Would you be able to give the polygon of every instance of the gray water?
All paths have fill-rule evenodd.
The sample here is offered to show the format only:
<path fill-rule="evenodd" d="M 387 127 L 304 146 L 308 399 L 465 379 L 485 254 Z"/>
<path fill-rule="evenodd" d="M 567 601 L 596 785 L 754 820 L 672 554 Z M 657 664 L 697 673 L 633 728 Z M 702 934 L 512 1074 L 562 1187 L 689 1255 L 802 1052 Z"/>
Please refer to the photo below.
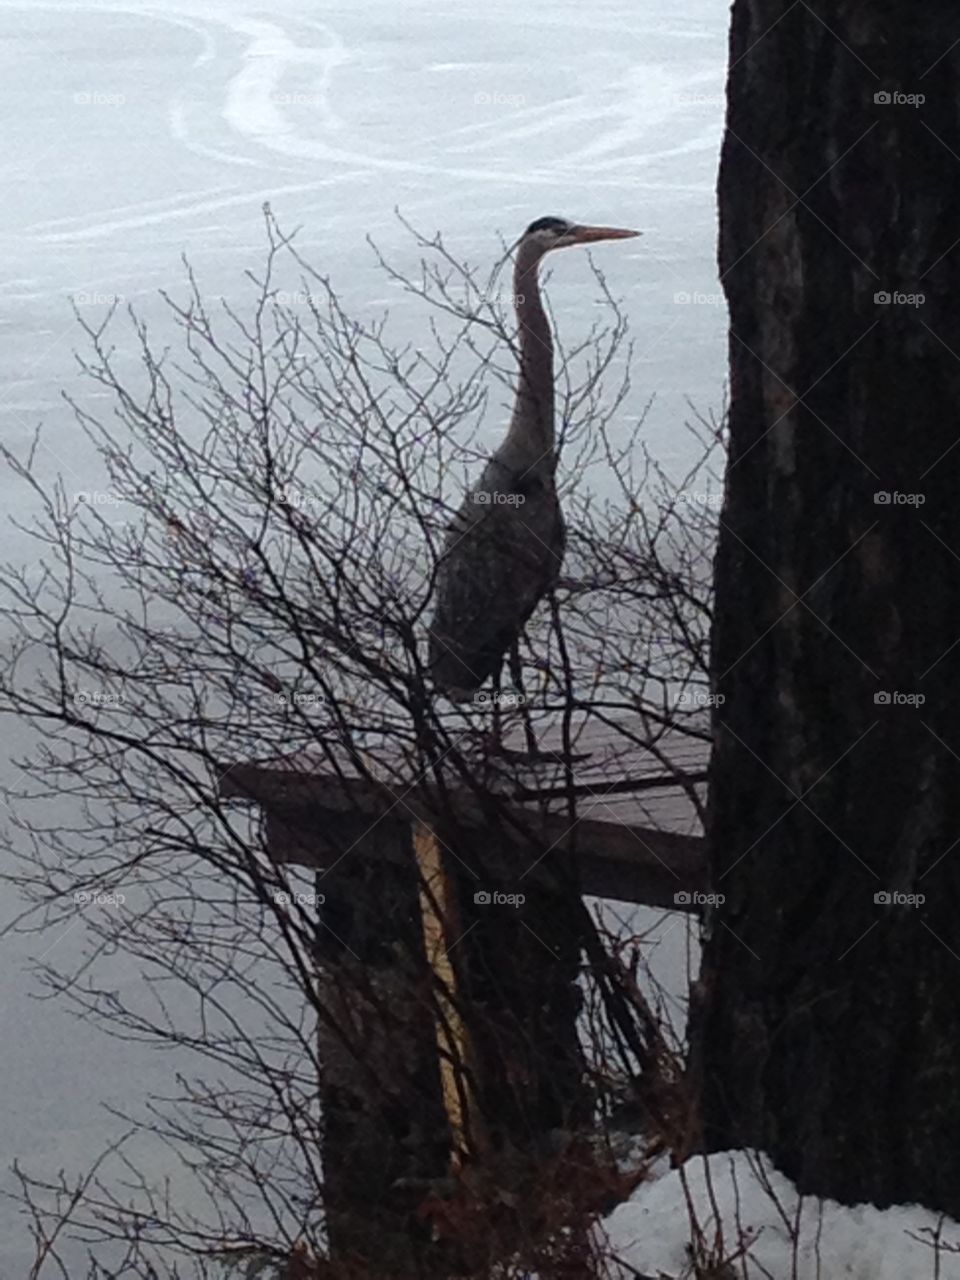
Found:
<path fill-rule="evenodd" d="M 596 254 L 630 320 L 637 351 L 632 413 L 653 395 L 645 436 L 656 456 L 681 466 L 693 453 L 682 427 L 689 397 L 704 412 L 721 404 L 726 324 L 716 285 L 714 186 L 721 127 L 727 10 L 715 0 L 600 0 L 492 0 L 472 8 L 454 0 L 355 0 L 338 6 L 319 0 L 127 0 L 116 3 L 0 3 L 0 101 L 6 122 L 0 232 L 0 439 L 16 448 L 44 423 L 44 473 L 63 476 L 68 493 L 105 488 L 105 477 L 59 396 L 65 387 L 94 410 L 99 402 L 78 385 L 72 350 L 81 344 L 69 300 L 91 319 L 117 297 L 134 304 L 164 331 L 156 290 L 181 285 L 186 253 L 210 296 L 242 297 L 242 272 L 262 263 L 264 200 L 287 228 L 301 227 L 299 246 L 360 313 L 399 303 L 375 265 L 365 237 L 371 233 L 396 264 L 414 269 L 419 255 L 393 215 L 394 206 L 426 233 L 442 230 L 453 253 L 484 265 L 533 218 L 549 213 L 640 228 L 644 238 Z M 54 1003 L 36 1003 L 27 966 L 43 952 L 68 964 L 84 932 L 81 915 L 64 935 L 4 942 L 1 1141 L 4 1167 L 19 1156 L 36 1172 L 85 1168 L 120 1125 L 101 1111 L 102 1101 L 134 1107 L 151 1090 L 162 1091 L 176 1063 L 141 1046 L 110 1041 Z M 589 325 L 597 297 L 586 256 L 571 252 L 556 263 L 548 288 L 558 327 L 569 341 Z M 23 1227 L 0 1207 L 0 1275 L 21 1275 L 29 1252 Z M 22 485 L 3 476 L 3 512 L 25 518 L 32 504 Z M 12 528 L 4 534 L 5 559 L 35 558 L 35 549 Z M 414 302 L 403 300 L 396 314 L 413 337 L 424 319 Z M 682 946 L 663 948 L 679 976 Z M 15 726 L 4 725 L 8 749 L 20 746 Z"/>

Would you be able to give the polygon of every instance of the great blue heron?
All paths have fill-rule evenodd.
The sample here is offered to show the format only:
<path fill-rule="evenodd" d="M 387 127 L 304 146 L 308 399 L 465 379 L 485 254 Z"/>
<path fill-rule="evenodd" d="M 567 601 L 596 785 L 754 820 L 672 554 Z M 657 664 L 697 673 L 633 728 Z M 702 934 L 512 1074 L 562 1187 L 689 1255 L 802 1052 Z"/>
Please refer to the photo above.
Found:
<path fill-rule="evenodd" d="M 489 460 L 479 480 L 468 493 L 451 525 L 438 571 L 436 608 L 430 630 L 429 661 L 434 684 L 453 700 L 471 699 L 491 675 L 496 689 L 506 652 L 519 669 L 516 647 L 520 633 L 538 603 L 556 583 L 564 552 L 564 527 L 556 487 L 553 348 L 551 330 L 540 297 L 538 266 L 545 254 L 557 248 L 636 236 L 640 232 L 618 228 L 578 224 L 559 217 L 543 217 L 530 224 L 518 243 L 514 271 L 514 297 L 519 339 L 519 379 L 512 417 L 504 441 Z"/>

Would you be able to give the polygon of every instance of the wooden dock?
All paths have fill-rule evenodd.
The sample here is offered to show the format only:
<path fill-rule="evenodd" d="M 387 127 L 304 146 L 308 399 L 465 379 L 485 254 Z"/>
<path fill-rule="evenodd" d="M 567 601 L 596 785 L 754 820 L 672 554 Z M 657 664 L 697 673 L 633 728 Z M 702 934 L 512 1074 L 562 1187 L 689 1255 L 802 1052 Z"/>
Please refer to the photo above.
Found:
<path fill-rule="evenodd" d="M 537 755 L 525 752 L 525 735 L 514 719 L 499 750 L 455 721 L 426 751 L 384 740 L 346 750 L 322 738 L 314 749 L 277 759 L 224 764 L 219 784 L 222 796 L 260 806 L 266 855 L 275 863 L 314 868 L 319 905 L 315 946 L 318 991 L 326 1016 L 318 1020 L 319 1103 L 326 1125 L 323 1141 L 324 1199 L 330 1259 L 345 1261 L 368 1250 L 373 1239 L 386 1274 L 420 1274 L 437 1247 L 422 1223 L 422 1190 L 513 1148 L 540 1155 L 556 1135 L 589 1126 L 592 1109 L 578 1032 L 584 922 L 581 895 L 694 913 L 706 874 L 701 818 L 709 748 L 706 735 L 652 731 L 647 723 L 582 716 L 578 720 L 542 719 L 536 725 Z M 527 1204 L 537 1187 L 514 1187 L 517 1204 Z"/>
<path fill-rule="evenodd" d="M 500 853 L 505 873 L 521 874 L 525 858 L 575 853 L 586 895 L 679 910 L 697 909 L 676 895 L 692 895 L 706 887 L 701 815 L 709 750 L 705 739 L 671 730 L 654 738 L 641 724 L 623 720 L 609 723 L 592 716 L 570 726 L 570 771 L 563 761 L 564 728 L 558 720 L 539 729 L 539 749 L 560 759 L 524 760 L 522 736 L 515 728 L 505 739 L 505 746 L 516 753 L 501 759 L 475 757 L 466 780 L 452 771 L 439 782 L 429 763 L 389 747 L 365 749 L 361 758 L 329 748 L 278 759 L 225 764 L 220 784 L 222 796 L 258 804 L 265 813 L 269 853 L 275 861 L 323 869 L 348 854 L 374 860 L 402 858 L 413 823 L 433 824 L 441 813 L 453 813 L 466 828 L 489 828 L 492 803 L 503 829 L 513 834 Z"/>

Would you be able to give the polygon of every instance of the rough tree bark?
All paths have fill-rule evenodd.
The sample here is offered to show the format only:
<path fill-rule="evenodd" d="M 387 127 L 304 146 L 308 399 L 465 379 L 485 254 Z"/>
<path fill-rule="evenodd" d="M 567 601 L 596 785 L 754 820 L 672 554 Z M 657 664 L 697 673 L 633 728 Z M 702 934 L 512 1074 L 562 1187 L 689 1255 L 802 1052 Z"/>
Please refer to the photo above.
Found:
<path fill-rule="evenodd" d="M 720 261 L 731 317 L 731 448 L 718 560 L 714 661 L 718 705 L 710 823 L 713 888 L 726 899 L 711 915 L 693 1022 L 708 1146 L 762 1145 L 805 1192 L 880 1203 L 917 1200 L 960 1216 L 960 724 L 960 10 L 942 3 L 830 3 L 820 0 L 737 0 L 733 7 L 728 126 L 722 154 Z"/>

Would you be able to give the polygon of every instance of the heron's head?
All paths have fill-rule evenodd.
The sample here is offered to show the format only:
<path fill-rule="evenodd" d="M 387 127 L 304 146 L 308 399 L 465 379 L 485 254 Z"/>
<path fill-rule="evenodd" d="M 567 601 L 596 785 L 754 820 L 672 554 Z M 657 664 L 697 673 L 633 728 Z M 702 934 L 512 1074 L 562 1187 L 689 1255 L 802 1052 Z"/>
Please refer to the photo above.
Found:
<path fill-rule="evenodd" d="M 561 217 L 547 216 L 538 219 L 529 225 L 521 238 L 521 244 L 536 244 L 542 254 L 559 248 L 608 240 L 632 238 L 642 234 L 638 231 L 621 228 L 577 223 Z"/>

